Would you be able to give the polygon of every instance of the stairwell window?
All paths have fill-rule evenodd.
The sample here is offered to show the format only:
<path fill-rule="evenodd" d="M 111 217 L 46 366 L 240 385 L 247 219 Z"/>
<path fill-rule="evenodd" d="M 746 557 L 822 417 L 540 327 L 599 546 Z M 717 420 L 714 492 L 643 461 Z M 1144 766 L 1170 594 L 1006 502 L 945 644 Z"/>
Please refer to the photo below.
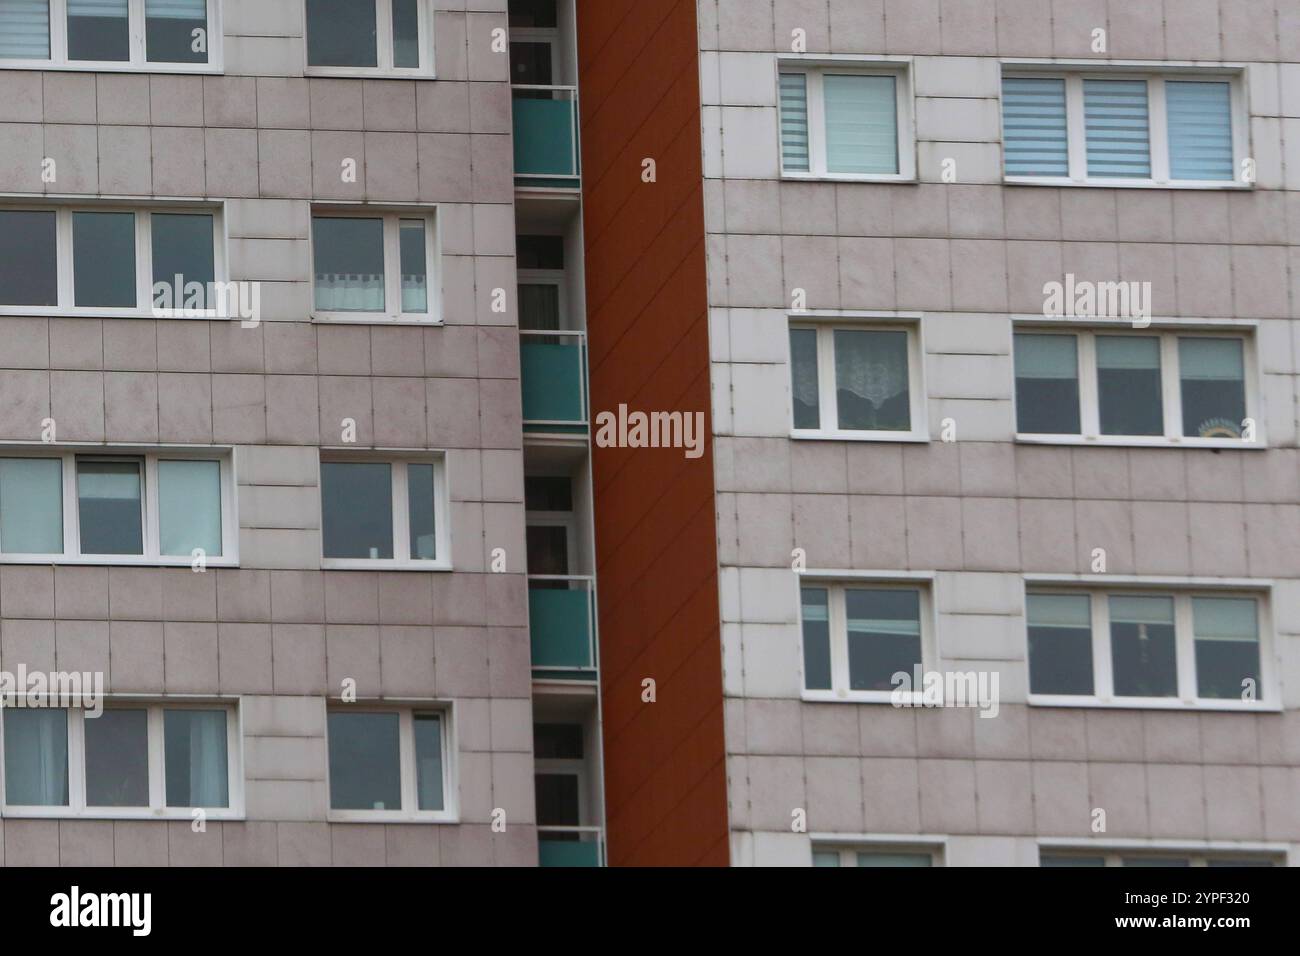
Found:
<path fill-rule="evenodd" d="M 1002 105 L 1005 176 L 1008 182 L 1066 185 L 1145 186 L 1216 188 L 1250 185 L 1245 164 L 1247 145 L 1245 105 L 1241 74 L 1219 69 L 1151 74 L 1113 72 L 1041 71 L 1018 67 L 1003 69 Z"/>
<path fill-rule="evenodd" d="M 311 221 L 314 271 L 314 314 L 317 319 L 353 322 L 384 322 L 427 323 L 439 321 L 438 300 L 437 238 L 435 216 L 425 212 L 400 213 L 318 210 Z"/>
<path fill-rule="evenodd" d="M 350 75 L 370 73 L 401 75 L 431 75 L 433 70 L 432 17 L 428 0 L 305 0 L 308 74 L 317 75 Z"/>
<path fill-rule="evenodd" d="M 917 325 L 878 325 L 854 322 L 834 323 L 809 323 L 793 320 L 790 331 L 793 437 L 898 441 L 925 441 L 928 437 L 919 334 Z"/>
<path fill-rule="evenodd" d="M 1044 584 L 1027 593 L 1026 611 L 1031 702 L 1043 703 L 1098 704 L 1120 706 L 1208 707 L 1214 709 L 1256 709 L 1276 706 L 1265 596 L 1247 591 L 1146 590 L 1053 590 Z"/>
<path fill-rule="evenodd" d="M 213 72 L 220 68 L 221 25 L 219 0 L 0 0 L 0 68 L 49 69 L 137 70 L 176 72 Z"/>
<path fill-rule="evenodd" d="M 780 147 L 782 175 L 788 178 L 824 178 L 870 180 L 910 180 L 915 174 L 909 78 L 905 64 L 882 61 L 846 61 L 824 64 L 794 59 L 781 61 L 779 68 Z"/>
<path fill-rule="evenodd" d="M 321 462 L 321 489 L 323 566 L 331 568 L 387 568 L 417 570 L 445 570 L 451 567 L 444 464 L 442 458 L 381 459 L 360 456 L 326 457 Z"/>
<path fill-rule="evenodd" d="M 435 706 L 398 709 L 357 703 L 330 708 L 327 718 L 330 819 L 358 822 L 427 821 L 454 821 L 456 817 L 451 759 L 454 752 L 449 724 L 450 712 L 446 707 Z"/>
<path fill-rule="evenodd" d="M 1070 332 L 1048 327 L 1021 330 L 1014 334 L 1015 396 L 1018 440 L 1138 445 L 1184 445 L 1218 447 L 1263 447 L 1265 441 L 1259 419 L 1252 338 L 1241 333 L 1176 331 L 1142 332 L 1097 330 Z"/>

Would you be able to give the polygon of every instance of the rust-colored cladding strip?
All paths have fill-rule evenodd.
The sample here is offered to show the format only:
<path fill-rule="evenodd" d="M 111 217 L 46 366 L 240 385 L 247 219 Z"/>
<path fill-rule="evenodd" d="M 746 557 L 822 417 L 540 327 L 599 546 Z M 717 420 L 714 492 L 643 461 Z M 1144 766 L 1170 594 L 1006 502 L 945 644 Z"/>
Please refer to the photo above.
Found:
<path fill-rule="evenodd" d="M 707 447 L 702 458 L 687 460 L 682 449 L 593 448 L 608 854 L 610 865 L 728 865 L 729 858 L 709 364 L 696 0 L 577 0 L 591 401 L 593 415 L 627 404 L 629 410 L 703 412 Z M 642 703 L 642 680 L 655 679 L 657 702 Z M 642 162 L 655 159 L 657 182 L 643 182 Z"/>

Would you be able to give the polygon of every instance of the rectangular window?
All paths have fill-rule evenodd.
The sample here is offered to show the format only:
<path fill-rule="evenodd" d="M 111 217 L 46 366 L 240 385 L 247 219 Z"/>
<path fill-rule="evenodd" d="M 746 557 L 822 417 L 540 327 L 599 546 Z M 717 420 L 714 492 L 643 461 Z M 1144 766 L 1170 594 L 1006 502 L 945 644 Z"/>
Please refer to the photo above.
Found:
<path fill-rule="evenodd" d="M 833 66 L 806 66 L 793 60 L 783 62 L 778 75 L 782 174 L 791 177 L 825 177 L 872 180 L 907 180 L 915 176 L 907 68 L 886 63 L 851 63 Z"/>
<path fill-rule="evenodd" d="M 927 436 L 924 391 L 920 387 L 920 345 L 916 327 L 878 327 L 863 325 L 793 324 L 790 330 L 793 426 L 796 437 L 862 438 L 888 440 L 924 440 Z"/>
<path fill-rule="evenodd" d="M 320 75 L 341 75 L 361 73 L 433 74 L 432 18 L 427 0 L 305 0 L 308 73 Z"/>
<path fill-rule="evenodd" d="M 941 865 L 941 847 L 911 846 L 852 847 L 820 846 L 815 845 L 813 849 L 813 867 L 929 867 Z"/>
<path fill-rule="evenodd" d="M 217 703 L 114 702 L 97 715 L 79 708 L 5 708 L 3 715 L 5 815 L 12 816 L 127 818 L 136 817 L 190 819 L 194 808 L 202 808 L 221 820 L 240 815 L 240 793 L 231 786 L 238 755 L 234 707 Z"/>
<path fill-rule="evenodd" d="M 450 809 L 447 763 L 450 737 L 445 710 L 434 708 L 384 709 L 355 704 L 330 708 L 327 720 L 330 807 L 332 817 L 347 820 L 450 819 L 454 815 Z"/>
<path fill-rule="evenodd" d="M 17 451 L 0 456 L 0 562 L 188 565 L 201 556 L 204 562 L 233 567 L 236 561 L 234 544 L 237 526 L 233 512 L 234 481 L 229 453 L 212 457 L 152 452 L 130 455 L 95 455 L 66 452 L 36 456 Z"/>
<path fill-rule="evenodd" d="M 905 672 L 909 688 L 915 677 L 914 669 L 928 659 L 928 597 L 924 589 L 904 583 L 847 582 L 822 584 L 810 583 L 802 587 L 802 621 L 805 691 L 816 696 L 862 700 L 888 700 L 899 683 L 894 676 Z"/>
<path fill-rule="evenodd" d="M 1009 180 L 1060 184 L 1151 185 L 1214 187 L 1250 184 L 1244 175 L 1245 143 L 1245 111 L 1241 74 L 1220 70 L 1135 74 L 1091 72 L 1042 73 L 1019 68 L 1003 70 L 1002 104 L 1005 175 Z"/>
<path fill-rule="evenodd" d="M 1268 867 L 1286 865 L 1281 854 L 1264 852 L 1230 851 L 1208 853 L 1203 851 L 1183 852 L 1127 850 L 1120 852 L 1107 847 L 1082 847 L 1078 849 L 1041 849 L 1040 867 Z"/>
<path fill-rule="evenodd" d="M 326 567 L 374 567 L 449 568 L 449 549 L 446 538 L 446 489 L 442 459 L 378 461 L 371 458 L 327 458 L 321 461 L 321 499 L 323 555 Z"/>
<path fill-rule="evenodd" d="M 1170 331 L 1156 334 L 1026 331 L 1014 334 L 1015 395 L 1018 436 L 1023 440 L 1045 435 L 1047 440 L 1127 444 L 1185 444 L 1227 447 L 1263 442 L 1256 413 L 1257 397 L 1252 388 L 1252 355 L 1245 336 L 1225 333 L 1184 334 Z"/>
<path fill-rule="evenodd" d="M 433 216 L 365 215 L 319 212 L 313 216 L 312 229 L 315 316 L 355 321 L 359 320 L 422 322 L 437 321 L 436 299 L 432 292 L 437 289 L 436 235 Z"/>
<path fill-rule="evenodd" d="M 218 20 L 219 5 L 205 0 L 0 0 L 0 68 L 48 68 L 215 72 L 220 66 L 221 29 Z"/>
<path fill-rule="evenodd" d="M 218 292 L 224 273 L 223 225 L 220 210 L 209 208 L 128 209 L 103 205 L 95 207 L 0 208 L 0 313 L 31 315 L 85 314 L 98 316 L 183 317 L 233 317 L 240 302 Z"/>
<path fill-rule="evenodd" d="M 1262 596 L 1237 592 L 1204 593 L 1182 590 L 1158 594 L 1134 589 L 1125 591 L 1063 590 L 1054 592 L 1034 590 L 1026 595 L 1030 695 L 1042 702 L 1106 703 L 1127 706 L 1183 706 L 1201 704 L 1217 709 L 1247 709 L 1273 703 L 1272 676 L 1265 671 L 1267 633 Z"/>

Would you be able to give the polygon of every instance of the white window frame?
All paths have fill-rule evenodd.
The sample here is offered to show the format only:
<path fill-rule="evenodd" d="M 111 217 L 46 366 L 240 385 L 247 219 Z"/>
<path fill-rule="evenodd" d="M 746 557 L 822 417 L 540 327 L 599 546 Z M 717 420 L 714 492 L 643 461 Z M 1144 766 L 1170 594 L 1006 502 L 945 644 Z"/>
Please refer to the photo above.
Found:
<path fill-rule="evenodd" d="M 1251 843 L 1234 844 L 1228 841 L 1217 841 L 1190 843 L 1168 840 L 1108 840 L 1104 845 L 1080 840 L 1039 840 L 1038 866 L 1042 866 L 1042 859 L 1047 856 L 1102 857 L 1106 867 L 1122 867 L 1124 857 L 1176 857 L 1188 859 L 1190 868 L 1208 868 L 1210 860 L 1251 858 L 1268 861 L 1268 866 L 1286 866 L 1288 849 L 1285 844 Z"/>
<path fill-rule="evenodd" d="M 459 823 L 458 747 L 455 729 L 454 702 L 435 700 L 396 704 L 370 701 L 348 703 L 331 700 L 327 707 L 326 732 L 328 736 L 328 716 L 330 712 L 381 713 L 396 713 L 399 717 L 399 762 L 402 808 L 397 810 L 334 809 L 330 804 L 325 818 L 331 822 L 374 823 Z M 442 777 L 444 809 L 436 811 L 418 809 L 418 777 L 414 733 L 414 716 L 418 714 L 437 714 L 441 717 Z M 325 748 L 327 801 L 331 800 L 330 793 L 329 747 L 327 739 Z"/>
<path fill-rule="evenodd" d="M 1044 323 L 1042 319 L 1013 320 L 1012 351 L 1012 410 L 1018 443 L 1150 447 L 1189 447 L 1224 449 L 1265 450 L 1268 446 L 1263 414 L 1258 341 L 1255 322 L 1242 322 L 1229 327 L 1218 324 L 1154 324 L 1145 328 L 1136 328 L 1130 323 L 1100 323 L 1080 324 Z M 1241 340 L 1242 344 L 1246 417 L 1255 422 L 1255 439 L 1184 436 L 1178 340 L 1182 338 L 1217 338 Z M 1125 336 L 1157 338 L 1160 346 L 1163 435 L 1103 435 L 1101 431 L 1096 340 L 1098 336 Z M 1015 336 L 1019 334 L 1069 335 L 1077 340 L 1080 434 L 1020 433 L 1016 399 Z"/>
<path fill-rule="evenodd" d="M 139 206 L 116 204 L 56 204 L 0 203 L 0 212 L 29 212 L 54 213 L 56 217 L 56 265 L 58 304 L 54 306 L 0 305 L 0 316 L 87 316 L 107 318 L 172 318 L 225 319 L 218 309 L 188 311 L 181 308 L 155 310 L 153 293 L 152 214 L 200 214 L 213 216 L 214 285 L 229 282 L 226 225 L 223 205 L 216 206 L 188 204 Z M 77 213 L 133 213 L 135 228 L 136 307 L 76 306 L 75 301 L 75 271 L 73 229 L 73 216 Z"/>
<path fill-rule="evenodd" d="M 306 76 L 333 77 L 365 77 L 386 76 L 410 78 L 432 78 L 436 76 L 435 65 L 433 8 L 430 0 L 418 0 L 418 26 L 420 65 L 416 68 L 399 68 L 394 66 L 392 18 L 392 0 L 375 0 L 377 57 L 377 65 L 373 67 L 349 66 L 318 66 L 309 64 L 308 30 L 309 26 L 306 0 L 301 0 L 299 7 L 302 19 L 303 60 Z"/>
<path fill-rule="evenodd" d="M 70 565 L 192 567 L 196 559 L 190 556 L 161 555 L 158 468 L 159 461 L 214 461 L 220 464 L 222 542 L 222 556 L 204 556 L 204 567 L 238 568 L 239 525 L 235 476 L 234 450 L 228 447 L 156 446 L 77 445 L 51 451 L 49 445 L 7 443 L 0 447 L 0 458 L 61 460 L 62 496 L 63 554 L 29 554 L 0 552 L 0 564 L 47 564 Z M 137 460 L 141 463 L 142 497 L 141 501 L 143 554 L 82 554 L 80 548 L 78 483 L 76 465 L 78 459 L 102 459 Z"/>
<path fill-rule="evenodd" d="M 436 206 L 420 206 L 401 210 L 392 207 L 372 208 L 344 205 L 314 204 L 309 225 L 309 275 L 312 321 L 344 324 L 373 324 L 439 326 L 443 324 L 440 217 Z M 317 218 L 381 219 L 383 223 L 383 237 L 385 281 L 385 309 L 381 312 L 320 310 L 316 309 L 314 223 Z M 427 313 L 403 313 L 401 294 L 400 224 L 402 220 L 421 220 L 425 227 Z"/>
<path fill-rule="evenodd" d="M 797 582 L 798 592 L 795 596 L 799 610 L 799 679 L 802 699 L 810 702 L 895 703 L 895 690 L 851 690 L 844 591 L 848 589 L 896 590 L 915 590 L 920 594 L 918 612 L 921 642 L 921 666 L 923 675 L 937 669 L 937 605 L 934 595 L 935 582 L 933 574 L 926 572 L 808 571 L 800 573 Z M 801 591 L 805 588 L 822 588 L 827 590 L 831 665 L 831 686 L 829 690 L 808 688 L 804 665 L 804 635 Z M 923 687 L 897 693 L 898 701 L 906 706 L 919 707 L 923 705 Z"/>
<path fill-rule="evenodd" d="M 777 153 L 782 179 L 801 180 L 880 182 L 915 182 L 917 177 L 916 144 L 910 57 L 812 56 L 781 56 L 776 59 L 776 70 L 773 78 L 777 108 Z M 895 78 L 897 128 L 896 133 L 898 172 L 890 174 L 866 174 L 829 172 L 827 164 L 823 78 L 827 73 L 872 76 L 889 76 Z M 797 73 L 805 75 L 808 117 L 809 170 L 786 170 L 780 130 L 780 75 Z"/>
<path fill-rule="evenodd" d="M 150 805 L 146 807 L 91 807 L 86 804 L 85 743 L 85 709 L 78 707 L 51 708 L 66 710 L 69 805 L 65 806 L 29 806 L 8 804 L 4 783 L 4 736 L 0 732 L 0 818 L 50 818 L 194 820 L 199 818 L 194 811 L 201 809 L 203 819 L 214 821 L 242 820 L 245 814 L 241 716 L 237 701 L 226 700 L 136 698 L 112 695 L 104 701 L 105 709 L 147 710 L 148 744 L 148 779 Z M 221 710 L 226 712 L 227 784 L 227 807 L 171 807 L 166 804 L 164 726 L 165 710 Z M 5 717 L 0 712 L 0 726 Z"/>
<path fill-rule="evenodd" d="M 1026 594 L 1088 595 L 1090 602 L 1094 694 L 1090 695 L 1034 694 L 1029 678 L 1028 615 L 1026 610 L 1024 627 L 1027 700 L 1030 706 L 1273 712 L 1282 710 L 1279 680 L 1278 643 L 1273 627 L 1271 583 L 1263 582 L 1175 581 L 1129 577 L 1102 584 L 1081 581 L 1075 576 L 1042 575 L 1025 577 Z M 1171 598 L 1174 604 L 1176 666 L 1178 695 L 1171 697 L 1121 697 L 1114 694 L 1109 608 L 1110 596 L 1133 596 Z M 1256 601 L 1260 668 L 1258 700 L 1204 698 L 1198 697 L 1192 598 L 1252 599 Z"/>
<path fill-rule="evenodd" d="M 128 0 L 128 21 L 130 56 L 129 61 L 86 61 L 69 59 L 67 49 L 67 0 L 48 0 L 50 11 L 50 59 L 0 59 L 0 70 L 48 70 L 69 71 L 219 74 L 223 72 L 223 0 L 207 0 L 208 20 L 208 63 L 183 63 L 155 62 L 147 59 L 145 0 Z"/>
<path fill-rule="evenodd" d="M 318 497 L 321 509 L 321 569 L 363 570 L 452 571 L 450 523 L 450 502 L 446 454 L 440 451 L 362 452 L 322 447 L 318 461 L 318 488 L 323 492 Z M 393 536 L 393 558 L 345 558 L 329 557 L 324 554 L 324 522 L 323 471 L 319 466 L 326 463 L 358 463 L 387 464 L 391 466 Z M 434 466 L 435 528 L 435 545 L 438 558 L 431 560 L 410 558 L 409 495 L 407 468 L 409 464 L 425 464 Z"/>
<path fill-rule="evenodd" d="M 1117 65 L 1109 69 L 1091 65 L 1053 66 L 1041 64 L 1003 61 L 1001 77 L 1065 80 L 1069 171 L 1068 176 L 1009 176 L 1003 162 L 1003 182 L 1010 184 L 1054 186 L 1089 186 L 1107 188 L 1218 189 L 1250 189 L 1254 186 L 1243 179 L 1244 162 L 1250 154 L 1249 115 L 1245 87 L 1244 69 L 1240 67 L 1199 68 L 1173 65 L 1153 71 L 1150 65 L 1133 64 Z M 1233 141 L 1233 180 L 1180 180 L 1171 178 L 1169 151 L 1165 81 L 1227 81 L 1230 85 L 1230 104 Z M 1148 96 L 1149 155 L 1152 175 L 1148 178 L 1113 178 L 1088 176 L 1087 168 L 1086 127 L 1084 109 L 1084 79 L 1147 81 Z M 1004 111 L 999 88 L 999 122 L 1000 142 L 1005 143 Z"/>
<path fill-rule="evenodd" d="M 794 428 L 793 355 L 790 355 L 787 382 L 790 400 L 789 418 L 792 438 L 818 440 L 898 442 L 930 442 L 930 436 L 921 318 L 866 316 L 849 313 L 789 312 L 789 330 L 812 329 L 817 332 L 817 354 L 819 401 L 819 427 L 815 429 Z M 903 332 L 907 333 L 909 410 L 911 428 L 907 431 L 873 430 L 843 430 L 839 428 L 834 343 L 835 330 Z M 787 332 L 786 346 L 789 351 L 789 336 Z"/>

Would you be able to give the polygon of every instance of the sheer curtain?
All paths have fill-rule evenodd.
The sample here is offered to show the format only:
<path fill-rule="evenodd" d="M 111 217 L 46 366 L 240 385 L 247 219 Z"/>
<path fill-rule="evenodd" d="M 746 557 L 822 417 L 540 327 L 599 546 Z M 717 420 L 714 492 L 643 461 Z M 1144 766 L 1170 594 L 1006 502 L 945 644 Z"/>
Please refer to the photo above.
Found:
<path fill-rule="evenodd" d="M 10 805 L 27 806 L 66 806 L 68 802 L 67 729 L 67 711 L 60 709 L 10 709 L 5 715 L 4 724 L 6 799 Z"/>
<path fill-rule="evenodd" d="M 207 807 L 225 807 L 228 803 L 226 736 L 226 715 L 224 711 L 196 711 L 191 714 L 190 733 L 190 794 L 192 806 Z"/>
<path fill-rule="evenodd" d="M 384 310 L 384 275 L 378 274 L 316 273 L 315 282 L 316 308 L 321 311 L 360 311 L 375 312 Z"/>

